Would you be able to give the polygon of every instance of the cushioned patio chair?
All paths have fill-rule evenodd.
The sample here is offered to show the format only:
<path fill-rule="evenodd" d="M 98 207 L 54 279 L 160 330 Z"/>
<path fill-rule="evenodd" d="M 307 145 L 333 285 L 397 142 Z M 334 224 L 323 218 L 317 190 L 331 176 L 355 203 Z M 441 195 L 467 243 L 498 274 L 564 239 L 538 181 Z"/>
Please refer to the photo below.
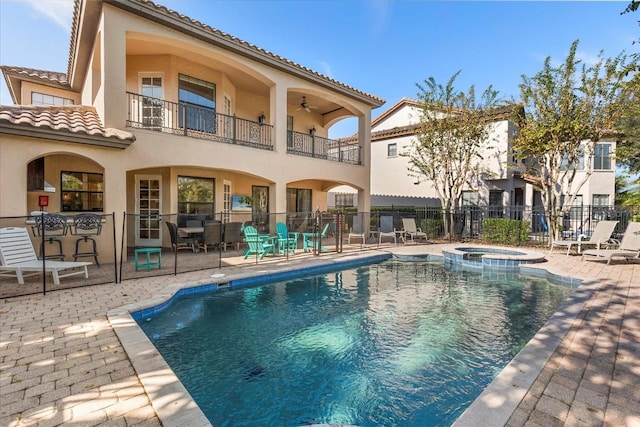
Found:
<path fill-rule="evenodd" d="M 178 230 L 177 224 L 168 222 L 166 224 L 170 234 L 171 243 L 173 252 L 182 249 L 190 249 L 195 252 L 195 249 L 193 240 L 179 235 Z"/>
<path fill-rule="evenodd" d="M 76 262 L 45 260 L 45 261 L 38 259 L 26 228 L 12 227 L 0 228 L 0 276 L 16 277 L 19 284 L 24 284 L 24 278 L 44 272 L 52 273 L 54 284 L 60 284 L 60 278 L 78 275 L 83 275 L 88 279 L 88 271 L 87 267 L 92 264 L 89 262 Z"/>
<path fill-rule="evenodd" d="M 640 222 L 630 222 L 617 249 L 592 249 L 586 250 L 582 253 L 583 259 L 590 260 L 606 260 L 609 265 L 613 258 L 620 258 L 627 259 L 640 258 Z"/>
<path fill-rule="evenodd" d="M 220 247 L 222 240 L 222 224 L 218 222 L 214 223 L 204 223 L 204 230 L 202 240 L 196 243 L 197 247 L 195 248 L 198 250 L 203 249 L 206 255 L 209 247 Z"/>
<path fill-rule="evenodd" d="M 416 222 L 414 218 L 403 218 L 403 228 L 402 232 L 405 239 L 408 237 L 415 243 L 416 239 L 423 239 L 427 242 L 427 234 L 417 227 Z"/>
<path fill-rule="evenodd" d="M 577 253 L 580 254 L 582 250 L 582 246 L 594 246 L 598 249 L 601 249 L 601 246 L 607 244 L 617 244 L 618 242 L 610 238 L 618 222 L 619 221 L 599 221 L 596 226 L 592 234 L 588 240 L 581 240 L 587 237 L 584 235 L 580 235 L 577 240 L 553 240 L 549 252 L 551 253 L 555 247 L 567 247 L 567 255 L 569 255 L 572 247 L 577 247 Z"/>

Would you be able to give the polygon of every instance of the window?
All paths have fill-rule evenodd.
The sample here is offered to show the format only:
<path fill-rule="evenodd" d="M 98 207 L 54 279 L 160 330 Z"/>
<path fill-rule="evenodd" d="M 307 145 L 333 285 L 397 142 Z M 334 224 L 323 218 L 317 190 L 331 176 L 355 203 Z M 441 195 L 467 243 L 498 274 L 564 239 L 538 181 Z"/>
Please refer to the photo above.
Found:
<path fill-rule="evenodd" d="M 335 206 L 338 207 L 353 207 L 354 205 L 354 194 L 336 194 L 335 197 Z"/>
<path fill-rule="evenodd" d="M 49 95 L 36 92 L 32 92 L 31 101 L 31 105 L 74 105 L 74 100 L 57 96 Z"/>
<path fill-rule="evenodd" d="M 311 203 L 311 189 L 303 189 L 287 188 L 287 212 L 312 212 Z"/>
<path fill-rule="evenodd" d="M 230 181 L 225 180 L 223 183 L 223 220 L 225 223 L 230 221 L 231 218 L 230 213 L 232 209 L 231 183 Z"/>
<path fill-rule="evenodd" d="M 593 198 L 593 203 L 592 201 L 593 206 L 608 206 L 609 204 L 609 195 L 603 194 L 595 194 L 591 197 Z"/>
<path fill-rule="evenodd" d="M 293 149 L 293 116 L 288 115 L 287 118 L 287 148 L 289 149 Z"/>
<path fill-rule="evenodd" d="M 583 153 L 579 153 L 579 154 L 576 160 L 577 164 L 574 161 L 573 166 L 578 168 L 576 169 L 578 170 L 583 170 L 584 168 L 584 157 Z M 568 164 L 568 160 L 567 155 L 565 155 L 560 166 L 560 170 L 567 170 Z"/>
<path fill-rule="evenodd" d="M 503 190 L 489 190 L 489 217 L 501 217 L 503 213 Z"/>
<path fill-rule="evenodd" d="M 215 95 L 216 87 L 214 83 L 209 82 L 185 75 L 179 74 L 179 101 L 185 108 L 179 108 L 179 125 L 188 129 L 210 133 L 215 133 Z"/>
<path fill-rule="evenodd" d="M 73 172 L 61 171 L 61 200 L 62 211 L 69 212 L 94 211 L 103 211 L 103 197 L 104 187 L 103 174 L 97 173 Z"/>
<path fill-rule="evenodd" d="M 609 204 L 609 195 L 603 194 L 594 194 L 592 197 L 592 218 L 599 220 L 607 219 L 607 212 Z"/>
<path fill-rule="evenodd" d="M 594 151 L 594 170 L 611 170 L 611 144 L 597 144 Z"/>
<path fill-rule="evenodd" d="M 387 145 L 387 157 L 397 157 L 397 144 L 395 143 L 391 143 Z"/>
<path fill-rule="evenodd" d="M 158 76 L 147 76 L 141 78 L 142 109 L 141 114 L 142 123 L 145 128 L 151 129 L 162 130 L 164 120 L 163 117 L 163 103 L 162 99 L 163 95 L 162 82 L 162 77 Z"/>
<path fill-rule="evenodd" d="M 463 191 L 462 194 L 462 206 L 477 206 L 478 204 L 479 196 L 477 191 Z"/>
<path fill-rule="evenodd" d="M 183 176 L 178 176 L 178 213 L 183 214 L 192 214 L 213 215 L 215 211 L 214 206 L 214 178 L 203 178 Z"/>

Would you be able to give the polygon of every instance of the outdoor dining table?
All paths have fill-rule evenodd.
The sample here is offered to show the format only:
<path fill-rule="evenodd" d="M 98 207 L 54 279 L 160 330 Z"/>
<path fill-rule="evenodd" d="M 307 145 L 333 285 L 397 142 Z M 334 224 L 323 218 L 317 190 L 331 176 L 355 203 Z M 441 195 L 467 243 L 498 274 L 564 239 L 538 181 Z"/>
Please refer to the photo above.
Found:
<path fill-rule="evenodd" d="M 204 226 L 198 227 L 182 227 L 178 228 L 178 233 L 183 236 L 187 236 L 188 238 L 192 239 L 193 251 L 195 252 L 199 252 L 197 241 L 198 237 L 203 235 L 204 231 Z"/>

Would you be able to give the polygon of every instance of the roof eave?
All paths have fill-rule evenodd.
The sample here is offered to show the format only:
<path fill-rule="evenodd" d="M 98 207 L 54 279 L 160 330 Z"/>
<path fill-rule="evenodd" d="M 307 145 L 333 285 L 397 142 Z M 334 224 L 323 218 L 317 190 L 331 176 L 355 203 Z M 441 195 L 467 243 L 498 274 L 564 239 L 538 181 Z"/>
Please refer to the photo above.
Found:
<path fill-rule="evenodd" d="M 317 85 L 348 96 L 374 108 L 379 107 L 385 103 L 383 99 L 370 95 L 318 74 L 307 68 L 287 60 L 258 47 L 230 36 L 224 37 L 222 33 L 218 34 L 212 27 L 202 24 L 197 25 L 188 18 L 182 15 L 178 16 L 165 13 L 152 3 L 148 4 L 136 1 L 126 0 L 102 0 L 103 2 L 147 19 L 218 47 L 264 64 L 270 67 L 298 77 Z M 88 26 L 83 23 L 89 20 L 85 13 L 82 19 L 84 32 Z M 73 41 L 77 46 L 77 39 Z M 73 79 L 75 84 L 75 75 Z"/>
<path fill-rule="evenodd" d="M 79 134 L 70 133 L 65 131 L 59 131 L 46 128 L 41 128 L 30 126 L 20 125 L 0 122 L 0 134 L 12 135 L 19 136 L 52 140 L 72 143 L 76 143 L 118 149 L 125 149 L 131 145 L 135 139 L 131 140 L 124 140 L 116 138 L 97 135 Z"/>

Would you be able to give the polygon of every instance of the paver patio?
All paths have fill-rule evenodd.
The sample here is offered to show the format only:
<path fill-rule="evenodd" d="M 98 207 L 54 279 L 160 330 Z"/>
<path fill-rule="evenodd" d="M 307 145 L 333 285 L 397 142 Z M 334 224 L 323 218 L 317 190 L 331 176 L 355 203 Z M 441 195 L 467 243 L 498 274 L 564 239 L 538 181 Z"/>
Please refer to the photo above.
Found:
<path fill-rule="evenodd" d="M 205 280 L 218 270 L 206 270 L 174 276 L 148 277 L 117 284 L 101 285 L 0 300 L 0 426 L 112 425 L 117 426 L 152 426 L 162 424 L 107 317 L 108 310 L 149 298 L 159 293 L 168 285 Z M 508 421 L 509 426 L 562 425 L 609 426 L 640 426 L 640 263 L 618 263 L 608 266 L 603 263 L 582 261 L 580 257 L 554 254 L 546 256 L 549 261 L 538 266 L 556 274 L 582 279 L 594 291 Z M 441 245 L 406 245 L 399 248 L 385 248 L 405 252 L 441 254 Z M 285 268 L 284 263 L 268 264 L 269 269 Z M 287 262 L 304 264 L 305 258 L 301 257 Z M 267 264 L 237 267 L 263 269 Z M 329 260 L 340 255 L 322 255 L 321 259 Z"/>

